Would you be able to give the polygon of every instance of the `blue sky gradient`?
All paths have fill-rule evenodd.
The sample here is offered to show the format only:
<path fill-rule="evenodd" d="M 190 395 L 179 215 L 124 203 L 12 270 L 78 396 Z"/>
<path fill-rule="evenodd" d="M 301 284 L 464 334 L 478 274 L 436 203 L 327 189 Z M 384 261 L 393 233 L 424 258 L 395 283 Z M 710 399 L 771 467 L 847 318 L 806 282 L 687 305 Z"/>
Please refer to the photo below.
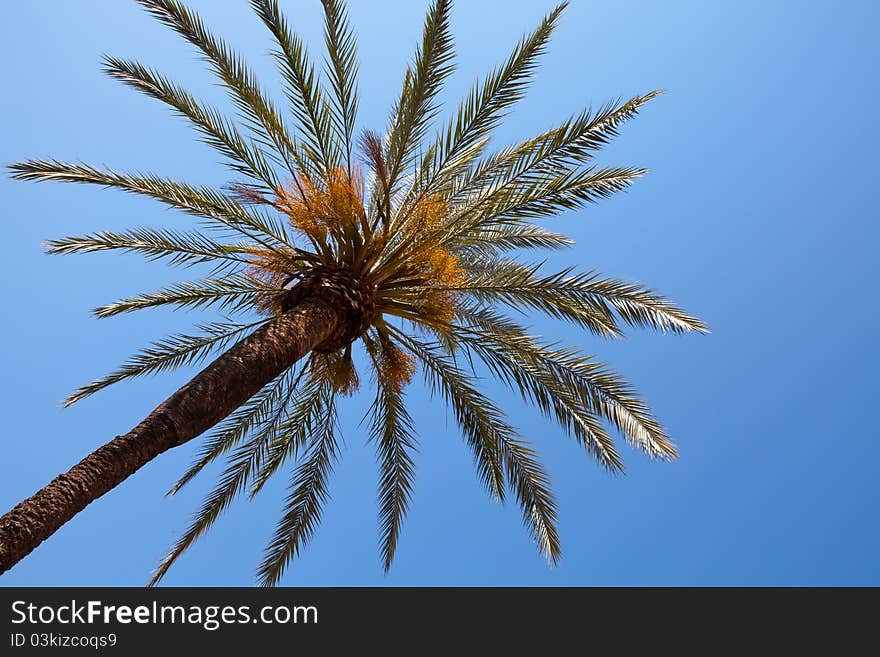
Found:
<path fill-rule="evenodd" d="M 877 3 L 747 0 L 603 3 L 575 0 L 566 13 L 531 91 L 496 134 L 499 146 L 547 129 L 585 106 L 664 87 L 669 92 L 649 105 L 600 158 L 603 163 L 648 166 L 652 172 L 624 195 L 550 222 L 577 239 L 577 247 L 552 259 L 648 283 L 708 322 L 713 335 L 673 337 L 634 330 L 626 340 L 605 343 L 566 326 L 532 317 L 536 332 L 566 340 L 612 364 L 641 390 L 681 447 L 676 463 L 653 462 L 626 446 L 627 476 L 607 475 L 571 440 L 492 381 L 484 384 L 543 454 L 558 495 L 564 560 L 553 570 L 539 556 L 514 507 L 487 500 L 452 418 L 416 383 L 410 395 L 421 439 L 415 495 L 393 569 L 383 576 L 377 549 L 375 454 L 360 423 L 369 393 L 348 402 L 342 417 L 346 445 L 318 536 L 283 579 L 285 585 L 879 585 L 877 378 L 876 156 L 880 127 L 872 110 L 880 95 Z M 4 302 L 0 506 L 5 511 L 114 435 L 126 432 L 194 372 L 188 371 L 122 384 L 64 411 L 58 402 L 73 388 L 107 372 L 145 343 L 208 318 L 208 314 L 152 311 L 98 322 L 87 311 L 129 293 L 152 289 L 190 274 L 120 254 L 48 258 L 40 244 L 61 235 L 145 225 L 190 227 L 194 221 L 147 200 L 94 188 L 16 182 L 1 178 L 7 251 L 0 280 Z M 192 49 L 130 1 L 0 3 L 2 82 L 0 162 L 43 156 L 159 173 L 190 182 L 223 185 L 228 174 L 182 119 L 99 72 L 101 53 L 137 59 L 170 75 L 216 105 L 230 106 Z M 198 449 L 196 441 L 166 454 L 88 508 L 4 577 L 0 585 L 142 585 L 212 484 L 215 468 L 174 498 L 162 497 Z M 419 36 L 425 4 L 406 0 L 351 0 L 351 18 L 359 31 L 361 126 L 381 130 Z M 170 585 L 249 585 L 282 504 L 285 481 L 281 475 L 253 502 L 239 503 L 163 580 Z M 477 0 L 457 3 L 453 16 L 459 67 L 446 91 L 447 110 L 551 8 L 551 2 Z M 244 53 L 270 89 L 280 93 L 269 51 L 271 39 L 245 2 L 190 0 L 212 29 Z M 282 1 L 297 31 L 322 54 L 320 3 Z"/>

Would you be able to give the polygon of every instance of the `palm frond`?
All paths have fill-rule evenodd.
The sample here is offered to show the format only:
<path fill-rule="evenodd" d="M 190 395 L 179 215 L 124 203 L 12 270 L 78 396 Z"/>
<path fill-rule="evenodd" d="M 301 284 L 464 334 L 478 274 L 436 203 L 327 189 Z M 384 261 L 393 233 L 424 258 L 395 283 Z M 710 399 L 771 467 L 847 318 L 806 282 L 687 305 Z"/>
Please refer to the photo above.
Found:
<path fill-rule="evenodd" d="M 681 333 L 689 332 L 708 333 L 709 329 L 701 320 L 687 313 L 678 306 L 655 291 L 635 283 L 626 282 L 601 276 L 598 272 L 590 271 L 560 280 L 560 287 L 568 289 L 568 294 L 574 294 L 582 298 L 590 298 L 594 304 L 604 303 L 608 305 L 623 321 L 632 326 L 648 328 L 662 332 Z"/>
<path fill-rule="evenodd" d="M 565 235 L 549 230 L 537 225 L 521 221 L 512 222 L 495 222 L 462 231 L 458 234 L 457 240 L 450 245 L 451 251 L 463 254 L 466 259 L 473 256 L 492 257 L 505 252 L 522 249 L 526 250 L 533 249 L 561 250 L 574 245 L 574 240 Z"/>
<path fill-rule="evenodd" d="M 248 211 L 238 203 L 219 191 L 203 186 L 197 187 L 148 175 L 131 175 L 118 173 L 109 169 L 102 170 L 89 165 L 66 163 L 55 160 L 29 160 L 9 165 L 14 177 L 19 180 L 50 181 L 91 184 L 118 189 L 157 200 L 169 206 L 191 215 L 207 219 L 273 250 L 292 246 L 282 223 L 267 215 Z M 216 224 L 208 223 L 209 227 L 216 228 Z"/>
<path fill-rule="evenodd" d="M 48 241 L 45 245 L 49 254 L 76 254 L 115 250 L 144 254 L 149 260 L 166 259 L 171 265 L 189 265 L 205 263 L 219 260 L 228 262 L 231 266 L 247 264 L 249 260 L 242 255 L 243 249 L 242 245 L 219 243 L 198 232 L 182 233 L 166 229 L 137 228 L 121 232 L 103 231 L 82 236 L 70 236 Z"/>
<path fill-rule="evenodd" d="M 394 332 L 395 337 L 417 357 L 422 367 L 425 379 L 434 394 L 440 394 L 450 406 L 472 452 L 479 477 L 492 498 L 504 500 L 504 481 L 503 460 L 500 453 L 499 442 L 515 436 L 515 431 L 507 422 L 503 413 L 487 398 L 479 392 L 467 374 L 450 359 L 444 355 L 438 345 L 427 343 L 399 332 Z"/>
<path fill-rule="evenodd" d="M 202 333 L 198 335 L 181 334 L 170 336 L 156 342 L 136 354 L 115 371 L 93 382 L 79 388 L 64 400 L 64 406 L 69 406 L 111 385 L 130 378 L 171 370 L 200 363 L 209 355 L 225 347 L 232 340 L 242 336 L 245 332 L 257 328 L 268 320 L 245 324 L 230 322 L 204 324 L 199 327 Z"/>
<path fill-rule="evenodd" d="M 622 334 L 615 320 L 615 316 L 605 304 L 596 301 L 590 295 L 572 293 L 572 285 L 566 285 L 570 269 L 544 277 L 539 276 L 540 264 L 529 265 L 510 259 L 489 259 L 477 258 L 465 265 L 468 277 L 461 285 L 447 288 L 451 291 L 463 292 L 480 304 L 500 303 L 519 312 L 529 309 L 537 310 L 551 317 L 572 322 L 602 337 L 616 337 Z"/>
<path fill-rule="evenodd" d="M 662 90 L 655 90 L 645 94 L 635 96 L 623 102 L 617 101 L 610 102 L 595 111 L 588 108 L 572 119 L 564 123 L 548 141 L 539 140 L 537 163 L 541 168 L 583 164 L 592 158 L 595 153 L 619 135 L 619 130 L 623 123 L 635 117 L 644 105 L 662 94 Z"/>
<path fill-rule="evenodd" d="M 229 160 L 228 165 L 233 171 L 260 181 L 268 190 L 278 189 L 279 182 L 276 174 L 260 147 L 241 135 L 235 125 L 214 109 L 201 104 L 179 85 L 172 82 L 163 76 L 135 62 L 104 56 L 104 63 L 107 74 L 144 93 L 168 105 L 185 118 L 203 135 L 202 141 L 214 148 Z"/>
<path fill-rule="evenodd" d="M 601 167 L 584 171 L 568 172 L 538 180 L 514 193 L 497 195 L 492 193 L 488 202 L 488 211 L 482 209 L 483 220 L 514 219 L 533 219 L 553 216 L 565 210 L 573 210 L 609 197 L 613 194 L 627 189 L 636 179 L 646 174 L 647 169 L 628 167 Z"/>
<path fill-rule="evenodd" d="M 365 158 L 372 171 L 372 183 L 369 188 L 372 192 L 367 210 L 374 227 L 378 225 L 377 221 L 381 221 L 383 228 L 387 233 L 390 226 L 391 210 L 393 198 L 385 154 L 385 148 L 381 137 L 373 131 L 364 130 L 360 138 L 359 143 Z"/>
<path fill-rule="evenodd" d="M 504 64 L 492 71 L 481 84 L 474 86 L 459 106 L 457 112 L 424 157 L 420 179 L 414 187 L 421 194 L 429 194 L 468 165 L 481 154 L 492 132 L 506 114 L 508 109 L 522 98 L 560 16 L 568 3 L 563 2 L 547 15 L 532 33 L 522 38 Z"/>
<path fill-rule="evenodd" d="M 421 142 L 430 123 L 439 111 L 436 100 L 443 81 L 453 70 L 453 44 L 449 26 L 451 0 L 434 0 L 425 20 L 421 45 L 417 51 L 414 62 L 407 70 L 401 95 L 392 112 L 391 125 L 387 141 L 386 158 L 389 186 L 392 195 L 397 191 L 400 175 L 409 167 L 416 149 Z"/>
<path fill-rule="evenodd" d="M 268 446 L 266 457 L 253 477 L 248 495 L 251 499 L 258 494 L 263 487 L 288 459 L 294 458 L 298 452 L 308 441 L 313 429 L 321 420 L 326 410 L 325 405 L 329 389 L 328 384 L 309 375 L 288 409 L 284 423 L 280 426 L 273 441 Z M 304 368 L 304 372 L 311 372 L 312 365 L 310 361 Z"/>
<path fill-rule="evenodd" d="M 541 553 L 551 565 L 556 565 L 561 557 L 561 547 L 558 533 L 556 503 L 550 487 L 549 479 L 542 466 L 535 451 L 524 441 L 511 437 L 499 442 L 510 486 L 514 492 L 523 514 L 523 521 L 534 537 Z"/>
<path fill-rule="evenodd" d="M 572 170 L 561 173 L 551 172 L 527 182 L 510 183 L 515 179 L 506 179 L 496 186 L 491 186 L 471 199 L 455 208 L 454 216 L 449 221 L 450 228 L 447 239 L 457 239 L 460 232 L 478 226 L 520 219 L 533 219 L 554 216 L 566 210 L 578 209 L 589 203 L 594 203 L 626 189 L 633 181 L 647 173 L 643 168 L 609 168 L 603 167 L 577 171 Z"/>
<path fill-rule="evenodd" d="M 219 517 L 242 491 L 255 468 L 258 467 L 267 445 L 273 438 L 283 418 L 287 402 L 295 387 L 287 387 L 286 397 L 277 400 L 273 409 L 264 418 L 262 423 L 252 431 L 250 439 L 235 450 L 219 480 L 218 484 L 209 494 L 198 511 L 193 517 L 189 527 L 180 537 L 162 561 L 150 580 L 149 585 L 155 585 L 163 577 L 178 558 L 202 536 L 210 529 Z"/>
<path fill-rule="evenodd" d="M 481 478 L 494 496 L 503 499 L 504 481 L 502 472 L 506 471 L 509 483 L 523 512 L 524 522 L 533 534 L 541 552 L 552 564 L 556 563 L 561 553 L 556 523 L 557 519 L 554 499 L 549 487 L 549 482 L 534 452 L 505 421 L 503 413 L 487 398 L 476 390 L 465 374 L 451 361 L 443 356 L 438 346 L 405 336 L 399 338 L 417 355 L 425 370 L 425 376 L 434 391 L 440 390 L 452 407 L 474 451 Z"/>
<path fill-rule="evenodd" d="M 353 144 L 354 127 L 356 119 L 358 103 L 357 77 L 358 71 L 356 40 L 354 33 L 350 27 L 346 9 L 342 0 L 322 0 L 325 13 L 325 43 L 328 55 L 328 76 L 334 93 L 332 105 L 334 119 L 341 141 L 344 145 L 347 168 L 351 176 L 351 160 Z"/>
<path fill-rule="evenodd" d="M 229 416 L 210 433 L 200 448 L 195 461 L 166 494 L 170 496 L 174 495 L 198 474 L 208 465 L 237 445 L 256 428 L 283 408 L 285 413 L 291 396 L 298 386 L 305 369 L 304 367 L 294 378 L 293 369 L 289 369 L 267 384 L 246 403 Z"/>
<path fill-rule="evenodd" d="M 510 187 L 518 183 L 527 183 L 538 177 L 567 170 L 589 162 L 595 152 L 600 149 L 619 133 L 620 126 L 638 113 L 639 109 L 662 92 L 654 91 L 647 94 L 634 97 L 623 103 L 610 103 L 595 112 L 589 108 L 555 128 L 512 147 L 506 148 L 480 162 L 470 173 L 459 181 L 456 194 L 461 197 L 468 197 L 481 192 L 487 188 Z"/>
<path fill-rule="evenodd" d="M 322 507 L 328 496 L 327 486 L 339 448 L 336 433 L 336 417 L 335 394 L 328 386 L 323 396 L 324 412 L 319 424 L 312 433 L 309 439 L 308 451 L 303 460 L 296 468 L 291 479 L 290 491 L 285 503 L 285 511 L 266 549 L 265 557 L 258 569 L 258 581 L 265 586 L 272 586 L 277 584 L 291 559 L 296 556 L 312 536 L 320 520 Z"/>
<path fill-rule="evenodd" d="M 180 282 L 154 292 L 143 293 L 93 309 L 95 317 L 104 318 L 148 308 L 171 306 L 178 308 L 197 308 L 218 307 L 228 312 L 234 312 L 252 307 L 256 304 L 278 294 L 282 290 L 267 285 L 252 277 L 242 274 L 231 274 L 223 277 L 203 279 L 193 282 Z"/>
<path fill-rule="evenodd" d="M 484 309 L 468 313 L 468 319 L 480 330 L 473 334 L 456 336 L 476 353 L 482 349 L 481 355 L 497 362 L 500 368 L 504 362 L 508 364 L 508 370 L 518 370 L 520 378 L 542 379 L 549 384 L 554 381 L 559 390 L 579 401 L 592 414 L 610 421 L 623 435 L 626 440 L 652 457 L 675 458 L 678 452 L 663 428 L 654 418 L 648 405 L 639 398 L 634 388 L 605 365 L 570 348 L 563 348 L 542 344 L 528 335 L 524 329 L 508 319 L 490 311 Z"/>
<path fill-rule="evenodd" d="M 265 146 L 273 147 L 281 160 L 293 174 L 302 164 L 297 148 L 284 124 L 283 118 L 269 97 L 262 91 L 253 73 L 233 51 L 221 40 L 211 35 L 198 15 L 176 0 L 137 0 L 145 8 L 161 22 L 171 28 L 201 51 L 215 73 L 229 90 L 233 101 L 248 126 Z"/>
<path fill-rule="evenodd" d="M 541 264 L 531 265 L 507 258 L 478 258 L 468 268 L 468 278 L 460 287 L 450 288 L 464 292 L 481 302 L 501 302 L 513 308 L 531 307 L 554 316 L 574 321 L 600 335 L 620 335 L 616 317 L 632 326 L 649 328 L 663 332 L 680 333 L 694 331 L 704 333 L 709 331 L 703 323 L 654 291 L 638 285 L 604 277 L 594 270 L 577 274 L 574 267 L 549 274 L 541 274 Z"/>
<path fill-rule="evenodd" d="M 547 347 L 536 347 L 522 329 L 509 320 L 487 309 L 476 310 L 463 308 L 461 314 L 480 330 L 469 330 L 466 325 L 451 328 L 456 343 L 481 360 L 499 381 L 503 382 L 512 390 L 519 393 L 525 402 L 538 408 L 544 416 L 554 418 L 559 426 L 592 454 L 603 467 L 613 472 L 623 472 L 623 461 L 611 437 L 604 428 L 600 417 L 587 398 L 579 393 L 580 389 L 572 386 L 545 365 L 553 356 L 545 353 L 545 358 L 526 359 L 522 353 L 547 352 Z"/>
<path fill-rule="evenodd" d="M 333 138 L 331 110 L 320 88 L 314 65 L 310 62 L 303 42 L 291 29 L 276 0 L 251 0 L 251 5 L 275 38 L 280 49 L 273 52 L 284 80 L 286 92 L 306 143 L 306 156 L 311 160 L 319 175 L 326 176 L 336 164 L 339 156 L 338 147 Z"/>
<path fill-rule="evenodd" d="M 403 520 L 408 510 L 414 484 L 415 464 L 411 454 L 416 449 L 416 441 L 413 422 L 406 408 L 404 392 L 400 384 L 380 375 L 377 379 L 377 393 L 370 410 L 370 438 L 376 442 L 379 459 L 380 474 L 379 491 L 380 549 L 385 573 L 389 571 L 394 557 Z M 377 371 L 382 369 L 381 345 L 367 337 L 364 342 Z"/>

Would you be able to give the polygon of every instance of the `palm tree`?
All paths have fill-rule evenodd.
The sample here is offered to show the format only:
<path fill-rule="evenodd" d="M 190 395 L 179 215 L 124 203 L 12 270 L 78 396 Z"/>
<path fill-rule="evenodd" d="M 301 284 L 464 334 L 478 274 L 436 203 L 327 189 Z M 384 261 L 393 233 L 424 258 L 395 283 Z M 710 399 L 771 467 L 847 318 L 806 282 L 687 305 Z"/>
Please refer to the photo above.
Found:
<path fill-rule="evenodd" d="M 150 197 L 203 220 L 204 232 L 140 229 L 51 240 L 47 251 L 58 254 L 121 250 L 179 265 L 211 263 L 208 277 L 129 297 L 94 310 L 99 318 L 159 306 L 223 309 L 227 318 L 153 343 L 111 374 L 77 390 L 66 401 L 67 406 L 122 380 L 195 364 L 235 343 L 129 432 L 112 440 L 0 518 L 0 573 L 10 568 L 78 512 L 160 454 L 211 429 L 194 463 L 170 492 L 176 492 L 213 460 L 227 456 L 227 469 L 150 581 L 154 584 L 241 493 L 256 495 L 271 476 L 291 462 L 289 496 L 257 574 L 261 584 L 273 585 L 316 530 L 338 450 L 337 413 L 339 401 L 359 387 L 353 347 L 360 345 L 376 386 L 368 427 L 380 461 L 378 496 L 382 562 L 389 569 L 413 489 L 415 430 L 404 399 L 407 384 L 419 369 L 433 393 L 446 400 L 474 457 L 478 476 L 492 497 L 514 496 L 541 552 L 552 564 L 561 556 L 554 499 L 538 456 L 476 384 L 475 367 L 483 367 L 558 424 L 610 471 L 623 470 L 610 428 L 652 457 L 675 458 L 676 448 L 633 388 L 605 365 L 573 349 L 540 340 L 501 311 L 505 308 L 536 311 L 574 323 L 599 337 L 618 337 L 624 324 L 675 333 L 707 331 L 701 322 L 649 289 L 589 271 L 550 271 L 519 256 L 527 250 L 568 248 L 572 241 L 533 222 L 590 203 L 625 189 L 644 169 L 597 166 L 593 155 L 658 91 L 580 112 L 544 134 L 489 154 L 490 134 L 524 92 L 566 3 L 555 8 L 467 95 L 447 122 L 431 135 L 441 85 L 454 69 L 449 0 L 434 0 L 425 19 L 422 39 L 383 134 L 354 132 L 358 102 L 356 44 L 342 0 L 323 0 L 327 62 L 324 81 L 274 0 L 250 0 L 276 42 L 275 56 L 295 122 L 295 132 L 238 55 L 177 0 L 138 0 L 153 15 L 197 47 L 230 94 L 242 123 L 237 125 L 159 73 L 131 61 L 105 57 L 105 72 L 171 107 L 223 155 L 235 179 L 222 190 L 55 160 L 33 160 L 11 165 L 14 178 L 96 184 Z"/>

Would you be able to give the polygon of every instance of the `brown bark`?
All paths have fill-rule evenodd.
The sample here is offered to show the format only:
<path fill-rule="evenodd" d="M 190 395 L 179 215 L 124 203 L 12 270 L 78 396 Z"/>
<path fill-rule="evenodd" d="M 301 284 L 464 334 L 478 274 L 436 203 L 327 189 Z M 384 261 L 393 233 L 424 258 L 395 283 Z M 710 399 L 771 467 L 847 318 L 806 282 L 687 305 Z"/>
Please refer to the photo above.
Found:
<path fill-rule="evenodd" d="M 346 321 L 349 310 L 330 295 L 313 296 L 298 300 L 297 305 L 233 346 L 159 406 L 145 419 L 127 434 L 119 436 L 94 452 L 32 496 L 19 504 L 0 519 L 0 573 L 7 571 L 90 503 L 110 490 L 164 451 L 193 439 L 226 417 L 268 383 L 306 354 L 339 332 L 339 326 Z"/>

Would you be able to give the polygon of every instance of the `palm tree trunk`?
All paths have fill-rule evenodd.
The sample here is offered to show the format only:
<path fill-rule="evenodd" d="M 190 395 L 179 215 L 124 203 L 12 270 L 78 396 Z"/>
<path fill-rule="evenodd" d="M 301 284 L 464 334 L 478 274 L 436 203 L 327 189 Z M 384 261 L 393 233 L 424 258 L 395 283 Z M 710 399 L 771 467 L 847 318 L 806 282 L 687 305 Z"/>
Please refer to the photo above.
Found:
<path fill-rule="evenodd" d="M 90 503 L 109 491 L 161 453 L 196 437 L 225 418 L 286 369 L 334 334 L 344 319 L 344 310 L 327 298 L 310 296 L 233 346 L 159 406 L 145 419 L 127 434 L 116 437 L 0 518 L 0 573 L 7 571 Z"/>

